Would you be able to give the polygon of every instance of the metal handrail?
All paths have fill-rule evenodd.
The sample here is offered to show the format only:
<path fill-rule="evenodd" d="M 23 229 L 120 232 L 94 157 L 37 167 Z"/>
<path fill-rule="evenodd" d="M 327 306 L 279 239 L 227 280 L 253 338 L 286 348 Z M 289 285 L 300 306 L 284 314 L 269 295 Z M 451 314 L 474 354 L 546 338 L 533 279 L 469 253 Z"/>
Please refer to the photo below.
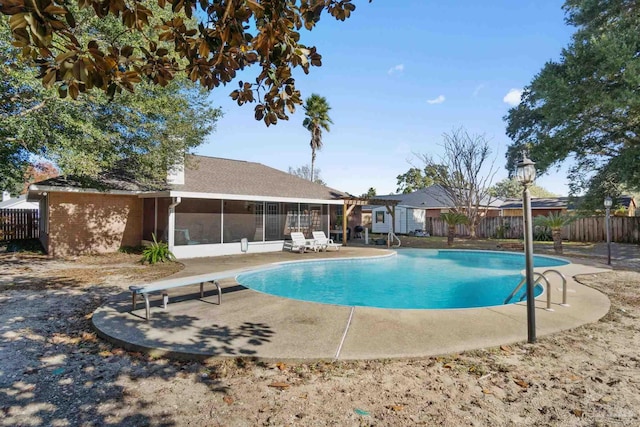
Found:
<path fill-rule="evenodd" d="M 544 273 L 536 273 L 539 274 L 538 280 L 534 283 L 536 283 L 541 279 L 542 279 L 546 282 L 547 286 L 547 303 L 546 310 L 549 311 L 554 311 L 551 307 L 551 285 Z"/>
<path fill-rule="evenodd" d="M 401 242 L 399 238 L 393 231 L 389 231 L 387 241 L 390 247 L 394 237 L 396 241 L 397 239 L 398 244 L 394 247 L 399 247 L 401 246 Z"/>
<path fill-rule="evenodd" d="M 550 282 L 546 276 L 546 273 L 555 273 L 561 277 L 563 281 L 563 301 L 561 305 L 566 307 L 569 306 L 566 301 L 567 301 L 567 285 L 566 277 L 562 273 L 558 271 L 553 269 L 549 269 L 541 273 L 535 272 L 533 273 L 535 278 L 533 286 L 537 285 L 543 279 L 547 286 L 547 298 L 546 311 L 554 311 L 551 308 L 551 286 Z M 526 281 L 526 276 L 518 284 L 514 289 L 510 295 L 505 299 L 504 304 L 508 303 L 522 287 Z M 524 298 L 524 296 L 520 298 L 521 302 Z"/>
<path fill-rule="evenodd" d="M 508 304 L 509 302 L 521 288 L 524 284 L 526 280 L 526 277 L 523 277 L 523 278 L 514 289 L 510 295 L 504 300 L 504 304 Z"/>
<path fill-rule="evenodd" d="M 554 273 L 560 276 L 562 280 L 562 292 L 563 290 L 562 297 L 562 306 L 570 306 L 567 302 L 567 280 L 565 276 L 559 271 L 554 269 L 548 269 L 541 274 L 545 275 L 548 273 Z"/>
<path fill-rule="evenodd" d="M 522 287 L 527 280 L 527 279 L 528 278 L 524 277 L 522 279 L 515 288 L 504 301 L 505 304 L 509 304 L 509 302 L 518 292 Z M 534 272 L 533 274 L 535 278 L 537 276 L 536 280 L 533 281 L 533 286 L 537 285 L 542 275 L 543 274 Z M 521 302 L 524 298 L 524 294 L 520 300 Z M 546 283 L 549 283 L 548 279 Z"/>

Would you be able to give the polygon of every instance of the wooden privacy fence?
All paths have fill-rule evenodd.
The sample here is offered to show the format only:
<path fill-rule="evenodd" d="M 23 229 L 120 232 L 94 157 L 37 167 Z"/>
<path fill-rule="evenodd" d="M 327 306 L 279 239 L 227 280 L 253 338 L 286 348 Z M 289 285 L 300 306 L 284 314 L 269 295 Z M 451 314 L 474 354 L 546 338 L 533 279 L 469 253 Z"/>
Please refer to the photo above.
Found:
<path fill-rule="evenodd" d="M 488 217 L 481 220 L 476 229 L 476 235 L 480 238 L 490 238 L 523 239 L 523 217 Z M 563 228 L 563 237 L 569 241 L 584 242 L 595 242 L 606 241 L 606 217 L 584 217 L 576 220 Z M 621 243 L 640 243 L 640 217 L 615 217 L 611 216 L 611 241 Z M 448 226 L 444 221 L 438 218 L 426 218 L 426 230 L 433 236 L 448 236 Z M 469 236 L 469 226 L 459 224 L 456 228 L 456 236 Z"/>
<path fill-rule="evenodd" d="M 0 209 L 0 241 L 39 238 L 39 211 L 31 209 Z"/>
<path fill-rule="evenodd" d="M 588 217 L 578 219 L 564 228 L 563 233 L 564 237 L 571 241 L 591 242 L 606 241 L 606 217 Z M 618 217 L 610 216 L 611 226 L 611 241 L 622 243 L 640 243 L 640 217 Z"/>

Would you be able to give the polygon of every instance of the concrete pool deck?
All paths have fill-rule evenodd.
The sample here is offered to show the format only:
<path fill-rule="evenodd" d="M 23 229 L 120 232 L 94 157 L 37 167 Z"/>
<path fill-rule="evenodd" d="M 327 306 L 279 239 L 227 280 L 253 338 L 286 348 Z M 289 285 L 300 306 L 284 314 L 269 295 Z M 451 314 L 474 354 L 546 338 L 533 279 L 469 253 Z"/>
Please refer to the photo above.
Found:
<path fill-rule="evenodd" d="M 222 304 L 217 306 L 217 296 L 210 286 L 203 299 L 199 298 L 198 285 L 170 290 L 171 299 L 166 310 L 162 308 L 160 294 L 152 295 L 151 320 L 144 320 L 144 304 L 139 304 L 137 311 L 131 312 L 130 292 L 124 292 L 94 312 L 93 323 L 100 336 L 129 350 L 147 352 L 157 356 L 198 359 L 245 356 L 268 359 L 289 360 L 338 360 L 421 357 L 501 345 L 527 340 L 526 303 L 484 308 L 443 310 L 410 310 L 349 307 L 298 301 L 255 292 L 237 284 L 234 278 L 220 280 L 223 289 Z M 564 273 L 568 281 L 568 307 L 561 306 L 561 281 L 554 275 L 550 276 L 552 287 L 552 311 L 546 311 L 546 295 L 539 296 L 536 302 L 536 329 L 538 337 L 597 321 L 609 311 L 610 301 L 604 294 L 576 282 L 572 276 L 609 271 L 605 266 L 600 267 L 574 263 L 555 268 Z M 258 266 L 283 261 L 384 255 L 386 250 L 371 248 L 345 247 L 339 252 L 295 254 L 282 252 L 184 260 L 185 268 L 172 277 L 181 277 L 211 272 L 254 268 Z"/>

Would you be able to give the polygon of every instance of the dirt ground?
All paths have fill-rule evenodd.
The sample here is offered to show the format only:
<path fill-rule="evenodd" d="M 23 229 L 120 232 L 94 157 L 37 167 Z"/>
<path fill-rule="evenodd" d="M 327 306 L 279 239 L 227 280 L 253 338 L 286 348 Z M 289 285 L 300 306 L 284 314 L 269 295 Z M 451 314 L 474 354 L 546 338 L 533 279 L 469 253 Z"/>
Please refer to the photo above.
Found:
<path fill-rule="evenodd" d="M 434 425 L 457 426 L 547 425 L 562 426 L 640 426 L 640 292 L 640 272 L 618 271 L 579 277 L 579 281 L 607 293 L 612 302 L 611 311 L 599 322 L 541 339 L 535 345 L 521 344 L 421 359 L 288 364 L 239 358 L 205 363 L 169 361 L 123 351 L 97 338 L 90 325 L 91 312 L 110 297 L 125 290 L 131 281 L 165 276 L 182 268 L 179 264 L 165 264 L 155 267 L 137 265 L 137 256 L 123 254 L 52 261 L 41 256 L 0 254 L 0 426 L 186 426 L 272 426 L 290 425 L 313 426 L 397 426 Z"/>

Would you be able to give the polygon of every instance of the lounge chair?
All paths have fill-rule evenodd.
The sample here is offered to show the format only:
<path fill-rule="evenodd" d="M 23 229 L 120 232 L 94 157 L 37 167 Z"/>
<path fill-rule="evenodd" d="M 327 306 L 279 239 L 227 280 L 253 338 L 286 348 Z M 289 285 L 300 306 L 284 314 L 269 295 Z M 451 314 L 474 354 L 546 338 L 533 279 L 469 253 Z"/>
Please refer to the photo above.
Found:
<path fill-rule="evenodd" d="M 333 248 L 339 251 L 342 244 L 336 243 L 331 239 L 327 238 L 324 231 L 313 231 L 313 237 L 317 245 L 321 250 L 325 251 L 329 248 Z"/>
<path fill-rule="evenodd" d="M 312 250 L 316 253 L 320 248 L 320 246 L 316 244 L 315 240 L 307 240 L 302 232 L 291 232 L 291 241 L 285 241 L 283 249 L 291 251 L 291 252 L 296 251 L 302 253 L 308 250 Z"/>

